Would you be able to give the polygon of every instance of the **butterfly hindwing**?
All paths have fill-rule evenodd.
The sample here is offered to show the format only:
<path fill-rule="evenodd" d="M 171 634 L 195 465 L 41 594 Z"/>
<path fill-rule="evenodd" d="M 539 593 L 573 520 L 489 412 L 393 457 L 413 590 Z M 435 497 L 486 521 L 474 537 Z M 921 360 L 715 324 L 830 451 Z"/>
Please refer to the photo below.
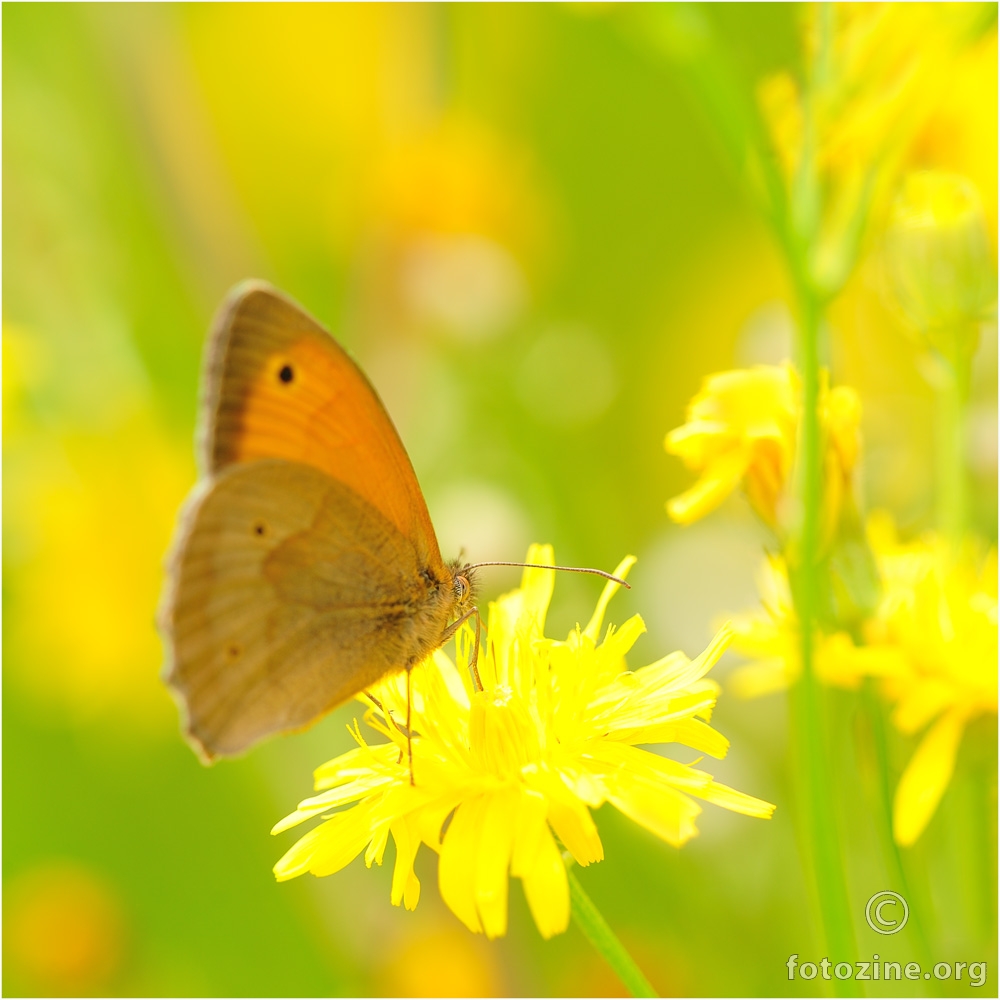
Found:
<path fill-rule="evenodd" d="M 162 623 L 168 639 L 167 681 L 186 705 L 188 733 L 208 757 L 239 752 L 266 734 L 300 728 L 394 669 L 402 669 L 437 646 L 453 605 L 449 581 L 429 574 L 413 544 L 383 515 L 345 485 L 305 463 L 266 459 L 226 466 L 192 501 L 183 519 Z"/>

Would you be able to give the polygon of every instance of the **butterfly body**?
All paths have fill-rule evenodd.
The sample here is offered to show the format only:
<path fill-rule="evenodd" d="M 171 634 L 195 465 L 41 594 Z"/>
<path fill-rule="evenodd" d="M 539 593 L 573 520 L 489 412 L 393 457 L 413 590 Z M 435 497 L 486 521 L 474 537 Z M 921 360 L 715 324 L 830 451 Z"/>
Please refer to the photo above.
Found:
<path fill-rule="evenodd" d="M 207 357 L 200 448 L 205 473 L 181 517 L 161 618 L 168 651 L 165 678 L 182 705 L 188 736 L 204 759 L 239 753 L 270 733 L 300 729 L 394 670 L 413 667 L 447 639 L 450 623 L 463 614 L 471 597 L 470 573 L 442 560 L 419 485 L 391 421 L 363 374 L 327 332 L 291 302 L 260 282 L 238 287 L 216 322 Z"/>

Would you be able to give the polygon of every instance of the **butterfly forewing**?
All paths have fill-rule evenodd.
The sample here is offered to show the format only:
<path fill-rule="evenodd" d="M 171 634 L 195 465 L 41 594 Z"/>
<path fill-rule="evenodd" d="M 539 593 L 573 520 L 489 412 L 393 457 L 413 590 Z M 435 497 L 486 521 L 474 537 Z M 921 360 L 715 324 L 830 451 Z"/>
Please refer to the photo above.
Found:
<path fill-rule="evenodd" d="M 314 466 L 349 487 L 379 510 L 438 569 L 442 561 L 423 496 L 404 447 L 378 396 L 362 372 L 335 340 L 299 307 L 262 282 L 248 282 L 236 290 L 217 318 L 208 354 L 201 431 L 203 463 L 207 473 L 216 473 L 230 464 L 262 458 L 284 458 Z"/>

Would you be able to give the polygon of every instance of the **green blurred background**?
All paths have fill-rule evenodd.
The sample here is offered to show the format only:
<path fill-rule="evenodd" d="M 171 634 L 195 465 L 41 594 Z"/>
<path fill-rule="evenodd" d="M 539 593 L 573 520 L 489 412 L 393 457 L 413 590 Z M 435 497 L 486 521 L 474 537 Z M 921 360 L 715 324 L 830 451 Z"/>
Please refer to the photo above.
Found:
<path fill-rule="evenodd" d="M 634 650 L 634 666 L 679 648 L 695 656 L 720 616 L 752 606 L 762 537 L 739 498 L 689 530 L 670 525 L 662 505 L 692 478 L 661 446 L 707 372 L 785 357 L 792 325 L 781 261 L 710 124 L 634 9 L 599 5 L 3 5 L 4 748 L 4 993 L 45 995 L 614 994 L 621 988 L 575 929 L 543 943 L 516 886 L 509 937 L 493 944 L 469 934 L 439 901 L 430 851 L 417 864 L 427 889 L 415 914 L 389 905 L 390 870 L 366 870 L 360 859 L 339 875 L 276 885 L 269 869 L 295 836 L 267 833 L 310 789 L 310 769 L 348 747 L 349 705 L 310 730 L 206 770 L 179 737 L 176 710 L 158 678 L 162 652 L 153 623 L 175 512 L 196 477 L 192 445 L 202 344 L 213 312 L 232 283 L 266 277 L 313 312 L 352 350 L 379 389 L 412 457 L 446 556 L 521 559 L 529 541 L 552 541 L 560 561 L 610 569 L 629 551 L 639 556 L 632 592 L 615 598 L 612 621 L 640 611 L 650 630 Z M 742 703 L 724 692 L 714 722 L 734 743 L 728 760 L 708 765 L 719 780 L 779 804 L 769 824 L 707 807 L 695 842 L 676 852 L 606 808 L 597 815 L 607 859 L 579 877 L 662 993 L 793 995 L 811 984 L 786 981 L 787 956 L 822 957 L 796 844 L 782 697 Z M 931 402 L 911 343 L 878 291 L 875 243 L 834 312 L 833 379 L 857 386 L 865 402 L 865 496 L 913 531 L 930 525 Z M 978 785 L 962 776 L 993 766 L 995 732 L 985 723 L 966 736 L 954 784 L 911 857 L 938 961 L 995 959 L 995 902 L 986 877 L 962 851 Z M 965 173 L 980 187 L 995 248 L 997 167 L 996 28 L 990 29 L 942 86 L 917 162 Z M 887 944 L 863 925 L 864 900 L 887 884 L 855 758 L 860 735 L 851 697 L 834 696 L 842 742 L 835 794 L 843 821 L 860 956 L 914 957 L 906 933 Z M 747 87 L 801 60 L 797 5 L 717 5 L 702 11 L 729 47 Z M 969 452 L 979 533 L 996 540 L 996 328 L 979 351 Z M 559 635 L 590 614 L 599 584 L 571 575 L 558 580 L 548 634 Z M 517 572 L 483 574 L 487 598 L 516 583 Z M 895 736 L 900 767 L 915 742 Z"/>

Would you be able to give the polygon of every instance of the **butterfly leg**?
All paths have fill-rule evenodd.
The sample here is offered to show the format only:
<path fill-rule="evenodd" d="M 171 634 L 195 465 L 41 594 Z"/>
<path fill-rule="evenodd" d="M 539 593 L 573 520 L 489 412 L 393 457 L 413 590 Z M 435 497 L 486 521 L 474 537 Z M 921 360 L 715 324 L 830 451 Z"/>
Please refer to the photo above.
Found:
<path fill-rule="evenodd" d="M 484 690 L 478 669 L 478 661 L 481 642 L 481 618 L 477 606 L 472 609 L 475 613 L 476 621 L 476 632 L 474 650 L 472 660 L 472 668 L 476 684 L 480 691 Z"/>
<path fill-rule="evenodd" d="M 411 786 L 415 786 L 413 767 L 412 732 L 411 723 L 412 701 L 412 665 L 408 665 L 406 670 L 407 676 L 407 714 L 406 723 L 409 772 Z"/>
<path fill-rule="evenodd" d="M 474 606 L 444 630 L 441 640 L 441 645 L 447 643 L 456 633 L 462 624 L 474 615 L 476 619 L 476 635 L 471 667 L 476 687 L 480 691 L 484 689 L 478 670 L 478 659 L 481 635 L 481 618 L 478 607 Z"/>
<path fill-rule="evenodd" d="M 410 675 L 412 667 L 407 666 L 407 707 L 406 732 L 410 770 L 411 784 L 413 784 L 412 767 L 412 746 L 410 730 L 411 722 L 411 712 L 410 708 L 411 694 L 411 680 Z M 368 691 L 364 694 L 370 699 L 386 719 L 386 723 L 394 727 L 401 732 L 399 724 L 377 698 Z M 403 752 L 401 748 L 396 763 L 401 763 L 403 756 Z"/>

